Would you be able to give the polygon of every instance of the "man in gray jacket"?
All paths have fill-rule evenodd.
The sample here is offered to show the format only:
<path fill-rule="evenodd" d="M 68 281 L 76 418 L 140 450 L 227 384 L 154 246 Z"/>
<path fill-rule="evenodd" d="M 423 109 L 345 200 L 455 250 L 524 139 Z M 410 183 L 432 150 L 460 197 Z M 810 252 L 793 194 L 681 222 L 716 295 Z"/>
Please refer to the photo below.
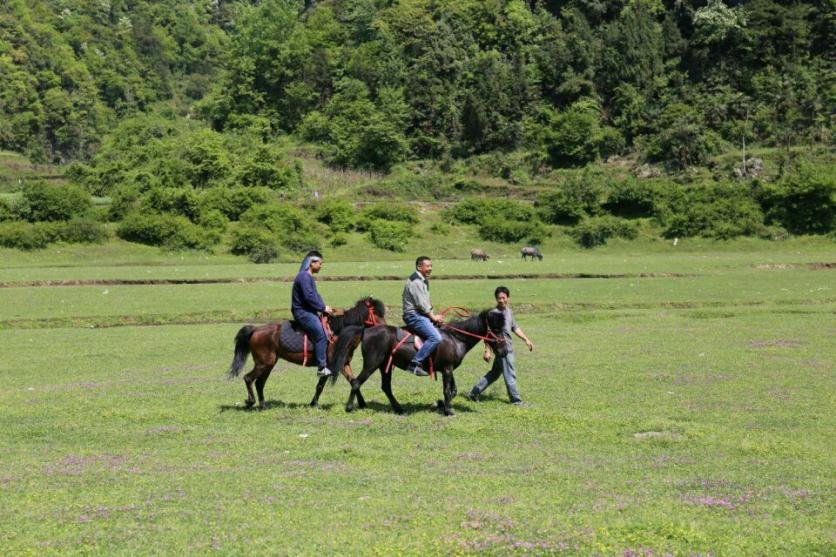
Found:
<path fill-rule="evenodd" d="M 421 256 L 416 259 L 415 266 L 416 270 L 407 280 L 402 297 L 403 319 L 409 329 L 421 338 L 424 342 L 409 364 L 406 370 L 418 376 L 428 376 L 427 372 L 423 367 L 424 362 L 432 353 L 441 341 L 441 336 L 435 325 L 443 322 L 442 315 L 433 313 L 430 300 L 428 279 L 432 271 L 432 260 L 426 256 Z"/>

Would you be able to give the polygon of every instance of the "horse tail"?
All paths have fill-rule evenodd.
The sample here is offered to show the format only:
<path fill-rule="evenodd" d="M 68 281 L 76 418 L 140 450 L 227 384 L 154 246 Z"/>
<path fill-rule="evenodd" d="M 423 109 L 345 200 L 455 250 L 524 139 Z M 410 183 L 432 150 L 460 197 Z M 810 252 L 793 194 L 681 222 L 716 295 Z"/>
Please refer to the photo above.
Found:
<path fill-rule="evenodd" d="M 228 374 L 228 378 L 232 379 L 238 376 L 241 370 L 245 365 L 247 357 L 250 352 L 249 342 L 255 327 L 251 325 L 245 325 L 236 333 L 235 342 L 234 356 Z"/>
<path fill-rule="evenodd" d="M 362 326 L 348 326 L 343 328 L 337 338 L 332 357 L 331 368 L 333 372 L 331 376 L 332 384 L 336 381 L 338 374 L 344 367 L 350 351 L 355 348 L 358 338 L 362 336 L 364 329 Z"/>

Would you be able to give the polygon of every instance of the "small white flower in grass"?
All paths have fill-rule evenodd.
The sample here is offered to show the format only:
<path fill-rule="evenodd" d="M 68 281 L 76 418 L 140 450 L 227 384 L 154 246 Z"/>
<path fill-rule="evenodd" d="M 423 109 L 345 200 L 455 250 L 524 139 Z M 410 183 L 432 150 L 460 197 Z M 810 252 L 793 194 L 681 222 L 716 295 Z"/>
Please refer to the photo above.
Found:
<path fill-rule="evenodd" d="M 301 438 L 306 438 L 310 435 L 306 433 L 300 433 L 299 436 Z"/>

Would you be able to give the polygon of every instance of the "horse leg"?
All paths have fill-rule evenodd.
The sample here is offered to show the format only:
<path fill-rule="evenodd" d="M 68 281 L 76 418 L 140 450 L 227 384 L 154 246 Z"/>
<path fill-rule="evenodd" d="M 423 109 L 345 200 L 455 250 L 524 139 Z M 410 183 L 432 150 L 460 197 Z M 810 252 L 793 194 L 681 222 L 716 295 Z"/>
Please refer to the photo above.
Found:
<path fill-rule="evenodd" d="M 354 408 L 354 402 L 355 398 L 359 398 L 363 396 L 359 394 L 360 388 L 374 370 L 374 367 L 371 370 L 367 369 L 364 364 L 364 368 L 360 375 L 355 379 L 351 381 L 351 391 L 345 407 L 346 412 L 351 412 Z"/>
<path fill-rule="evenodd" d="M 445 370 L 441 372 L 442 378 L 444 400 L 437 401 L 438 406 L 444 416 L 449 416 L 453 415 L 451 408 L 451 402 L 452 398 L 451 394 L 452 390 L 450 384 L 451 384 L 452 372 Z"/>
<path fill-rule="evenodd" d="M 255 380 L 255 385 L 258 397 L 258 410 L 265 410 L 265 401 L 263 392 L 264 386 L 266 382 L 270 375 L 273 366 L 271 366 L 266 368 L 264 372 Z"/>
<path fill-rule="evenodd" d="M 313 398 L 309 404 L 310 407 L 317 407 L 319 398 L 321 394 L 328 379 L 328 376 L 319 377 L 315 390 L 315 393 Z"/>
<path fill-rule="evenodd" d="M 244 403 L 247 408 L 251 408 L 255 403 L 255 396 L 252 385 L 253 383 L 261 374 L 260 366 L 256 364 L 251 371 L 244 376 L 245 385 L 248 392 L 248 397 Z"/>
<path fill-rule="evenodd" d="M 452 373 L 450 375 L 450 387 L 451 399 L 456 397 L 457 395 L 457 389 L 455 379 Z"/>
<path fill-rule="evenodd" d="M 392 392 L 391 387 L 392 369 L 387 373 L 383 366 L 380 371 L 381 373 L 381 388 L 386 395 L 391 405 L 394 412 L 399 415 L 404 413 L 403 409 L 395 398 Z"/>

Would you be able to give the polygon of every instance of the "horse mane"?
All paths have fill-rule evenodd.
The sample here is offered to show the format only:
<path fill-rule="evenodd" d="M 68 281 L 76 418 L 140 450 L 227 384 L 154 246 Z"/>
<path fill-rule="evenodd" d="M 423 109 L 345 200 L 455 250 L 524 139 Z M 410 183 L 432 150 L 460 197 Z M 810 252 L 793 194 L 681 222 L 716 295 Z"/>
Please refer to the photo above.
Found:
<path fill-rule="evenodd" d="M 374 313 L 382 318 L 385 318 L 385 304 L 380 300 L 368 296 L 358 300 L 355 305 L 344 313 L 346 319 L 344 323 L 347 325 L 356 325 L 361 324 L 363 320 L 367 317 L 367 305 L 370 305 Z"/>

